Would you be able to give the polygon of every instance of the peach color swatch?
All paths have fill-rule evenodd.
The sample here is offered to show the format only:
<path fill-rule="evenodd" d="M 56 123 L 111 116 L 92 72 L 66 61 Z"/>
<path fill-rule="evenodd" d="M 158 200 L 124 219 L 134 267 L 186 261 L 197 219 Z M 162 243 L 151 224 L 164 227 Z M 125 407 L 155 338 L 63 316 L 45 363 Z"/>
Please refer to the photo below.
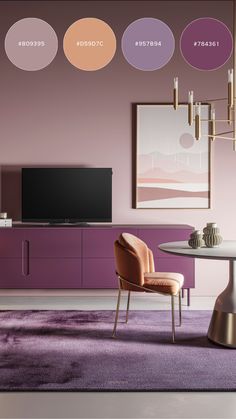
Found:
<path fill-rule="evenodd" d="M 116 38 L 114 32 L 106 22 L 96 18 L 83 18 L 73 23 L 68 29 L 65 34 L 63 44 L 64 52 L 68 60 L 71 64 L 79 69 L 87 71 L 93 71 L 98 70 L 106 66 L 112 59 L 116 51 Z"/>

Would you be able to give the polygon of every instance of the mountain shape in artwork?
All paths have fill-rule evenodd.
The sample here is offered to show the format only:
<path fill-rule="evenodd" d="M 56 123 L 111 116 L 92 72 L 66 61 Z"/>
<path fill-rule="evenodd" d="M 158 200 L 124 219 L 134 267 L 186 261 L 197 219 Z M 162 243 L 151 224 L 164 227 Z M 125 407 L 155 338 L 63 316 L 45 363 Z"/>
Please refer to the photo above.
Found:
<path fill-rule="evenodd" d="M 163 170 L 167 173 L 173 173 L 181 171 L 188 171 L 196 173 L 201 173 L 205 171 L 208 166 L 209 156 L 207 152 L 197 154 L 195 153 L 189 153 L 187 152 L 168 155 L 157 152 L 152 153 L 139 155 L 138 160 L 139 170 L 139 174 L 143 174 L 150 170 L 150 168 Z"/>
<path fill-rule="evenodd" d="M 190 171 L 183 170 L 172 173 L 165 172 L 165 171 L 158 168 L 154 168 L 143 173 L 140 173 L 138 177 L 138 182 L 140 183 L 144 183 L 148 182 L 150 183 L 154 183 L 173 182 L 171 183 L 180 182 L 187 182 L 191 183 L 192 182 L 196 182 L 203 183 L 208 181 L 208 174 L 207 172 L 203 173 L 194 173 Z"/>

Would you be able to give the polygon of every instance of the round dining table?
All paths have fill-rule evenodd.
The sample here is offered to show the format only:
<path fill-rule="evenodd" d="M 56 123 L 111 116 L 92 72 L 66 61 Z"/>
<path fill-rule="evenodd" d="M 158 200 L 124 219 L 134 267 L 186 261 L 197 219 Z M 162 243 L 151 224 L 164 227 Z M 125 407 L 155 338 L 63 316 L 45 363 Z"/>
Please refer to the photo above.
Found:
<path fill-rule="evenodd" d="M 159 245 L 159 249 L 164 252 L 176 255 L 202 259 L 225 260 L 229 261 L 229 281 L 227 286 L 219 295 L 216 300 L 209 327 L 208 332 L 208 338 L 217 344 L 232 348 L 236 348 L 236 241 L 229 241 L 225 240 L 219 247 L 210 248 L 205 246 L 197 249 L 194 249 L 189 246 L 187 241 L 170 242 Z"/>

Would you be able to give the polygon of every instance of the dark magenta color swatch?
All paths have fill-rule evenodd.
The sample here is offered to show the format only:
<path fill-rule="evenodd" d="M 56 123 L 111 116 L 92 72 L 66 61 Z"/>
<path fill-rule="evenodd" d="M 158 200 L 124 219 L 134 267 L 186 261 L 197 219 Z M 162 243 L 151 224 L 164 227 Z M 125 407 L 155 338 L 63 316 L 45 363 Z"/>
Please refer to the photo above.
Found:
<path fill-rule="evenodd" d="M 205 18 L 200 18 L 193 21 L 186 27 L 182 33 L 180 41 L 180 46 L 181 52 L 186 62 L 195 68 L 201 70 L 214 70 L 224 65 L 231 56 L 233 49 L 233 38 L 231 32 L 225 24 L 217 19 L 207 17 Z"/>

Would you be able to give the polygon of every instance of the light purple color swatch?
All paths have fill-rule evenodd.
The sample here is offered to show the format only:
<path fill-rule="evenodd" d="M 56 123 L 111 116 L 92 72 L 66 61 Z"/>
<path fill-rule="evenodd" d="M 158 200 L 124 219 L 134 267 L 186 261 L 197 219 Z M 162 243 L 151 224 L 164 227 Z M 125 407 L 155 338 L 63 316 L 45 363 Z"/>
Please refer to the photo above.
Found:
<path fill-rule="evenodd" d="M 233 48 L 233 40 L 231 32 L 223 22 L 213 18 L 201 18 L 193 21 L 186 27 L 182 33 L 180 41 L 180 48 L 183 56 L 187 63 L 197 69 L 204 70 L 214 70 L 224 65 L 231 56 Z"/>
<path fill-rule="evenodd" d="M 23 70 L 32 71 L 41 70 L 50 64 L 55 57 L 58 49 L 58 41 L 56 33 L 48 23 L 38 18 L 25 18 L 18 21 L 10 27 L 6 35 L 5 42 L 5 51 L 10 61 L 17 67 Z"/>
<path fill-rule="evenodd" d="M 128 63 L 139 70 L 148 71 L 153 71 L 164 67 L 169 61 L 174 53 L 175 45 L 175 40 L 172 32 L 166 24 L 160 20 L 153 18 L 142 18 L 131 23 L 124 32 L 122 39 L 122 48 L 123 54 Z"/>

